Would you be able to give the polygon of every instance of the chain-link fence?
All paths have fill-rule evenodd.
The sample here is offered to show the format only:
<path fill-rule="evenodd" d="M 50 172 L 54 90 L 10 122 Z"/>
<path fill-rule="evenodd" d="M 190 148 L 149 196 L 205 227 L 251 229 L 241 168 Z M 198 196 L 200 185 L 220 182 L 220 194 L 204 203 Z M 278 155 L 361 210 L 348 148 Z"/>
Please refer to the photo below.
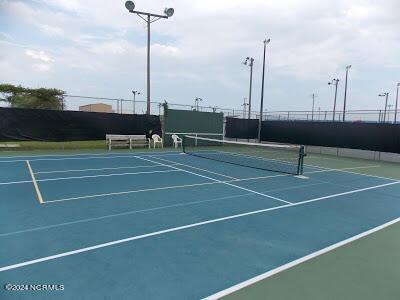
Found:
<path fill-rule="evenodd" d="M 265 111 L 263 115 L 263 120 L 292 120 L 315 121 L 336 121 L 363 122 L 400 123 L 400 110 L 395 111 L 394 109 L 382 110 L 349 110 L 344 113 L 341 111 L 317 110 L 311 111 L 300 110 L 296 111 Z M 63 95 L 63 110 L 82 111 L 104 112 L 124 114 L 145 114 L 147 110 L 147 102 L 143 100 L 117 98 L 99 97 L 72 95 Z M 205 106 L 173 103 L 167 100 L 168 108 L 209 112 L 222 112 L 227 117 L 248 118 L 249 112 L 243 109 L 238 109 L 224 108 L 216 106 Z M 150 107 L 150 112 L 154 115 L 163 115 L 163 109 L 164 101 L 152 101 Z M 250 118 L 255 119 L 259 119 L 259 112 L 251 111 Z M 8 105 L 5 99 L 0 99 L 0 106 L 4 107 Z"/>

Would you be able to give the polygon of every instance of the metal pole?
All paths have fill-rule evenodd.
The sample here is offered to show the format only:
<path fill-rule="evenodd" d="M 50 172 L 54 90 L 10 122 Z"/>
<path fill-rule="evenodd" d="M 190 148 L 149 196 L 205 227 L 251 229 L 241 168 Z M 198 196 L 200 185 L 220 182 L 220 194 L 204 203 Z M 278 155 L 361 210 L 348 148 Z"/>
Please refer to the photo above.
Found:
<path fill-rule="evenodd" d="M 396 97 L 395 110 L 394 123 L 397 123 L 397 117 L 398 103 L 399 91 L 400 83 L 397 83 L 397 90 Z"/>
<path fill-rule="evenodd" d="M 388 97 L 389 93 L 385 93 L 386 98 L 385 103 L 384 118 L 384 122 L 386 122 L 387 109 Z"/>
<path fill-rule="evenodd" d="M 147 18 L 147 109 L 146 114 L 149 115 L 150 113 L 150 70 L 150 26 L 151 22 L 150 19 L 150 15 L 148 15 Z"/>
<path fill-rule="evenodd" d="M 338 85 L 338 81 L 337 79 L 335 86 L 335 93 L 334 102 L 333 117 L 333 121 L 335 121 L 336 106 L 337 100 L 337 93 Z"/>
<path fill-rule="evenodd" d="M 349 66 L 346 66 L 346 70 L 345 85 L 344 101 L 343 116 L 343 122 L 345 122 L 346 109 L 347 93 L 348 76 L 348 71 L 351 67 L 351 65 L 347 65 Z"/>
<path fill-rule="evenodd" d="M 315 100 L 315 95 L 313 92 L 312 97 L 312 122 L 314 119 L 314 114 Z"/>
<path fill-rule="evenodd" d="M 333 116 L 333 121 L 335 121 L 336 108 L 337 98 L 337 91 L 338 87 L 339 79 L 334 79 L 331 81 L 333 82 L 328 84 L 334 84 L 335 86 L 335 94 L 334 99 Z"/>
<path fill-rule="evenodd" d="M 265 68 L 266 52 L 266 46 L 268 42 L 269 44 L 270 39 L 266 40 L 264 40 L 264 45 L 263 64 L 262 81 L 261 94 L 260 113 L 259 119 L 258 134 L 258 141 L 261 142 L 261 129 L 262 123 L 263 109 L 264 91 L 265 72 Z"/>
<path fill-rule="evenodd" d="M 251 108 L 252 86 L 252 81 L 253 69 L 253 65 L 254 59 L 252 58 L 250 58 L 250 82 L 249 95 L 249 99 L 248 108 L 249 106 L 248 119 L 252 118 L 251 117 Z"/>
<path fill-rule="evenodd" d="M 133 105 L 133 114 L 135 114 L 135 102 L 136 92 L 132 93 L 134 94 Z"/>

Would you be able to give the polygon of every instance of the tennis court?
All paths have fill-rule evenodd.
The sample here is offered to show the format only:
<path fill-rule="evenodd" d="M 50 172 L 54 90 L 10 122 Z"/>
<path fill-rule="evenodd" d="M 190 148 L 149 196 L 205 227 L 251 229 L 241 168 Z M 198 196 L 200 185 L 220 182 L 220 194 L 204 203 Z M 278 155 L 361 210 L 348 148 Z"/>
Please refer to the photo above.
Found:
<path fill-rule="evenodd" d="M 400 215 L 400 180 L 362 174 L 361 170 L 376 167 L 374 162 L 364 162 L 357 165 L 328 168 L 316 165 L 305 159 L 303 176 L 259 169 L 171 151 L 154 152 L 122 152 L 95 154 L 16 156 L 0 157 L 0 243 L 0 281 L 4 284 L 45 284 L 64 285 L 60 291 L 0 291 L 8 299 L 34 295 L 41 299 L 63 298 L 68 299 L 108 298 L 119 299 L 183 299 L 218 298 L 240 287 L 241 283 L 260 277 L 268 277 L 291 263 L 300 261 L 346 242 L 397 220 Z"/>

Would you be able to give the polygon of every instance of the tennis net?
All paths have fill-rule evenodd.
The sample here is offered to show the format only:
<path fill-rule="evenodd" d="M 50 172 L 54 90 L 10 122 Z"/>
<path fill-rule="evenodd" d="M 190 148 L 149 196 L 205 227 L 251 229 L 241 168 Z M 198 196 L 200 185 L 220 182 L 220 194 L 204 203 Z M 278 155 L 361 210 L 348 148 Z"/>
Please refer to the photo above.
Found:
<path fill-rule="evenodd" d="M 195 136 L 191 136 L 185 135 L 183 139 L 183 152 L 190 155 L 207 159 L 253 168 L 297 175 L 303 174 L 303 162 L 305 154 L 304 150 L 304 146 L 299 145 L 255 143 L 240 142 L 214 139 Z"/>

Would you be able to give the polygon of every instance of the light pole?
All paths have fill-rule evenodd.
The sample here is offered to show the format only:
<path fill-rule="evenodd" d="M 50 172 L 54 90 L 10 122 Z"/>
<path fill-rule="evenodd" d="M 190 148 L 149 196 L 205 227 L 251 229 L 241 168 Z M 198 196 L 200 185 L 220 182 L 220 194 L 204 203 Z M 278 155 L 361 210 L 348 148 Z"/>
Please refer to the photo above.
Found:
<path fill-rule="evenodd" d="M 252 90 L 252 80 L 253 70 L 254 58 L 250 57 L 247 57 L 243 64 L 246 65 L 248 65 L 250 68 L 250 80 L 249 95 L 249 99 L 248 108 L 249 106 L 248 119 L 252 118 L 251 117 L 251 108 Z"/>
<path fill-rule="evenodd" d="M 337 98 L 337 91 L 338 87 L 339 79 L 333 79 L 332 82 L 329 82 L 328 85 L 334 85 L 335 87 L 335 89 L 334 104 L 333 109 L 333 121 L 335 121 L 336 106 Z"/>
<path fill-rule="evenodd" d="M 345 122 L 346 106 L 347 96 L 347 92 L 348 76 L 348 71 L 351 67 L 351 65 L 347 65 L 346 68 L 345 86 L 344 99 L 343 117 L 343 122 Z"/>
<path fill-rule="evenodd" d="M 314 113 L 315 103 L 315 99 L 317 96 L 314 92 L 312 95 L 312 122 L 314 119 Z"/>
<path fill-rule="evenodd" d="M 394 123 L 397 123 L 397 115 L 398 105 L 399 91 L 400 83 L 397 83 L 396 101 L 395 108 L 395 112 Z"/>
<path fill-rule="evenodd" d="M 199 102 L 202 101 L 203 101 L 203 99 L 198 97 L 196 97 L 195 100 L 195 106 L 197 111 L 199 111 Z"/>
<path fill-rule="evenodd" d="M 261 130 L 263 113 L 263 109 L 264 91 L 265 71 L 266 52 L 266 46 L 269 42 L 270 44 L 270 39 L 265 39 L 264 42 L 263 64 L 262 81 L 261 94 L 260 113 L 259 119 L 258 134 L 258 140 L 261 144 Z"/>
<path fill-rule="evenodd" d="M 387 106 L 389 93 L 387 92 L 377 95 L 380 97 L 385 97 L 385 103 L 384 116 L 383 120 L 384 124 L 386 122 Z"/>
<path fill-rule="evenodd" d="M 250 104 L 246 103 L 246 98 L 244 98 L 243 103 L 241 106 L 243 106 L 243 119 L 247 118 L 246 117 L 246 106 L 250 106 L 248 105 Z"/>
<path fill-rule="evenodd" d="M 131 1 L 126 1 L 125 4 L 126 9 L 131 13 L 135 13 L 142 19 L 146 22 L 147 26 L 147 109 L 146 114 L 150 115 L 150 106 L 151 102 L 150 98 L 150 24 L 160 19 L 167 19 L 173 16 L 174 12 L 174 8 L 165 8 L 164 15 L 161 15 L 144 12 L 139 11 L 135 11 L 135 4 Z"/>
<path fill-rule="evenodd" d="M 135 114 L 135 101 L 136 95 L 140 95 L 142 93 L 138 92 L 140 91 L 132 90 L 133 96 L 134 94 L 133 101 L 133 114 Z"/>

